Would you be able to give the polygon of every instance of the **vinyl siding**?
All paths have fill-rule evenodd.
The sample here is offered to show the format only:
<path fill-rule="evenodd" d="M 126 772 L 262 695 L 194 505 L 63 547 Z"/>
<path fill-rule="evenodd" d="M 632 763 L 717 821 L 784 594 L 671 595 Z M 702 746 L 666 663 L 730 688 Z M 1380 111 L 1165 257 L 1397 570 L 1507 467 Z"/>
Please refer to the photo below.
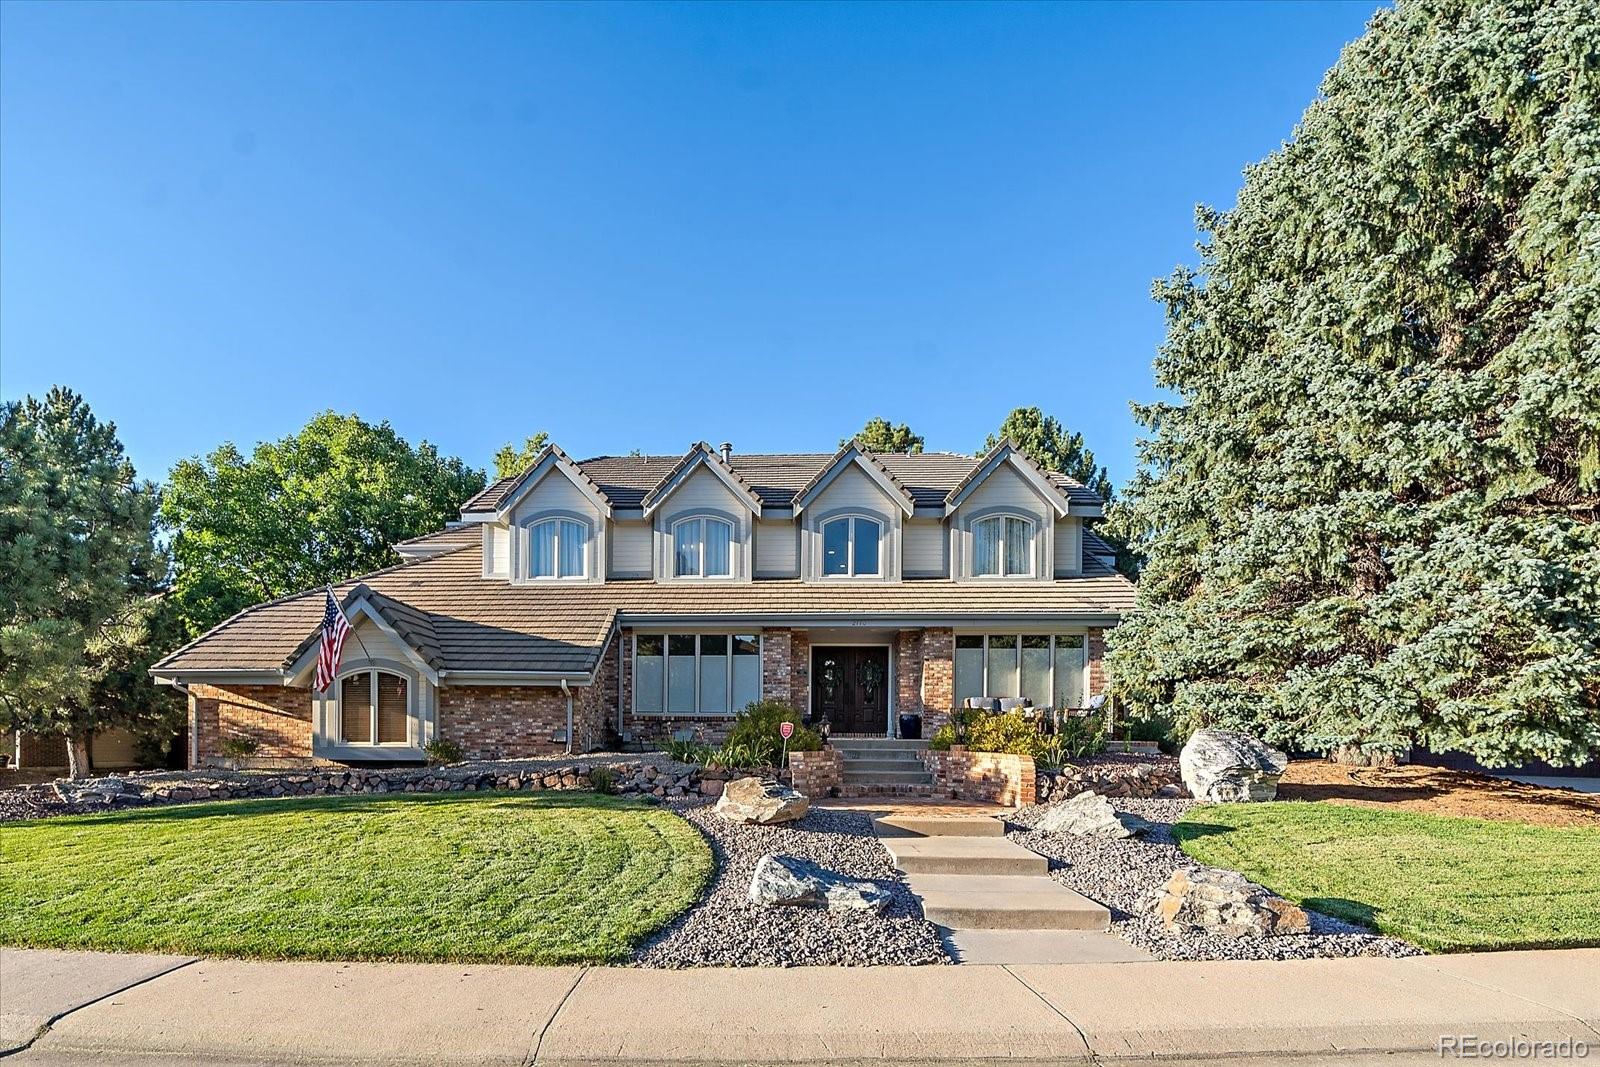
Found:
<path fill-rule="evenodd" d="M 1035 524 L 1036 533 L 1035 556 L 1035 580 L 1050 580 L 1053 576 L 1053 556 L 1050 543 L 1054 527 L 1055 514 L 1053 509 L 1010 463 L 1006 463 L 991 473 L 963 502 L 955 517 L 957 533 L 955 538 L 957 558 L 953 561 L 956 578 L 971 578 L 970 556 L 972 539 L 970 531 L 971 523 L 985 514 L 1001 510 L 1031 518 Z"/>
<path fill-rule="evenodd" d="M 652 566 L 652 530 L 649 524 L 642 522 L 614 523 L 611 532 L 611 575 L 636 577 L 650 575 Z"/>
<path fill-rule="evenodd" d="M 509 578 L 510 532 L 508 527 L 489 524 L 483 526 L 483 543 L 486 577 Z"/>
<path fill-rule="evenodd" d="M 1081 573 L 1082 545 L 1081 535 L 1082 520 L 1076 516 L 1058 520 L 1055 524 L 1055 541 L 1053 550 L 1055 558 L 1055 574 L 1059 577 L 1073 576 Z"/>
<path fill-rule="evenodd" d="M 902 574 L 909 577 L 944 576 L 947 570 L 946 552 L 948 543 L 947 529 L 942 521 L 937 519 L 913 518 L 905 521 L 903 529 L 903 553 Z"/>
<path fill-rule="evenodd" d="M 755 570 L 759 577 L 793 577 L 799 574 L 797 525 L 791 521 L 768 520 L 756 522 L 755 543 Z"/>

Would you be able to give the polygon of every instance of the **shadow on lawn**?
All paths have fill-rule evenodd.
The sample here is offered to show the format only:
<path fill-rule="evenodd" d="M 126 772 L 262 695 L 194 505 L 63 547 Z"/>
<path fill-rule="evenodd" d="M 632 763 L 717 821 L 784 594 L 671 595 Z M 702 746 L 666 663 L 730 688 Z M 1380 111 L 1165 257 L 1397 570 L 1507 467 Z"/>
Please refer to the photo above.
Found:
<path fill-rule="evenodd" d="M 473 803 L 479 809 L 527 810 L 531 806 L 544 810 L 658 810 L 656 806 L 632 799 L 577 790 L 547 791 L 490 791 L 427 793 L 371 793 L 185 802 L 156 806 L 29 820 L 33 824 L 69 822 L 78 827 L 131 823 L 180 823 L 224 816 L 287 815 L 334 809 L 346 813 L 393 811 L 407 806 Z"/>

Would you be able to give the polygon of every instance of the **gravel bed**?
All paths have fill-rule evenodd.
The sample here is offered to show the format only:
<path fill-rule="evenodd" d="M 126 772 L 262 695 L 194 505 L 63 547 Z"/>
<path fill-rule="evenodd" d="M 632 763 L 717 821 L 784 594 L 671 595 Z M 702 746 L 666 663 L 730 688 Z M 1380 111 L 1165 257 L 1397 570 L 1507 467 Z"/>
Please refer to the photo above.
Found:
<path fill-rule="evenodd" d="M 635 963 L 646 967 L 934 964 L 950 962 L 934 926 L 924 919 L 919 902 L 899 877 L 865 815 L 843 810 L 813 809 L 796 822 L 778 826 L 739 825 L 720 818 L 707 802 L 681 801 L 665 805 L 701 830 L 712 847 L 717 869 L 704 898 L 641 949 Z M 837 873 L 874 880 L 894 895 L 884 915 L 750 904 L 746 895 L 758 860 L 769 852 L 810 859 Z"/>
<path fill-rule="evenodd" d="M 1085 838 L 1031 829 L 1045 810 L 1041 805 L 1023 808 L 1008 817 L 1010 839 L 1051 859 L 1051 876 L 1064 885 L 1106 905 L 1112 910 L 1112 931 L 1163 960 L 1274 959 L 1421 955 L 1421 950 L 1407 942 L 1369 932 L 1363 928 L 1307 909 L 1312 933 L 1258 938 L 1195 933 L 1168 933 L 1155 916 L 1140 914 L 1140 905 L 1180 867 L 1201 868 L 1178 848 L 1170 833 L 1170 825 L 1196 804 L 1190 799 L 1112 799 L 1115 810 L 1131 813 L 1158 825 L 1143 838 L 1116 840 Z"/>
<path fill-rule="evenodd" d="M 72 807 L 51 793 L 25 788 L 0 789 L 0 823 L 23 820 L 58 816 L 72 813 Z"/>

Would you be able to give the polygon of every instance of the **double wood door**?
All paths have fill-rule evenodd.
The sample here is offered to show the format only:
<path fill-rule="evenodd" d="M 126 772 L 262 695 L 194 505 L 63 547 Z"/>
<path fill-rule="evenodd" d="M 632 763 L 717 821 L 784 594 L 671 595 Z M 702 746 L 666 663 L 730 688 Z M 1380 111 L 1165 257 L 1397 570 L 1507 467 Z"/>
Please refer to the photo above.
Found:
<path fill-rule="evenodd" d="M 827 719 L 833 734 L 867 734 L 883 736 L 888 734 L 888 649 L 881 647 L 821 646 L 812 649 L 812 697 L 811 708 L 813 721 Z"/>

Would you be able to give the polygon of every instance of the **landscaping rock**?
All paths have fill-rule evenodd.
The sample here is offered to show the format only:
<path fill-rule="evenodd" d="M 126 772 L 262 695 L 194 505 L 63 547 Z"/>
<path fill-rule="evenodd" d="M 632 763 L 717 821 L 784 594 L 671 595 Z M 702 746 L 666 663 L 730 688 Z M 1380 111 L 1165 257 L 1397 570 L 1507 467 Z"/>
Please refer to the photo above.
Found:
<path fill-rule="evenodd" d="M 1288 755 L 1242 732 L 1204 728 L 1193 734 L 1180 753 L 1180 765 L 1183 781 L 1195 799 L 1208 802 L 1232 802 L 1267 801 L 1275 798 L 1278 781 L 1288 766 Z"/>
<path fill-rule="evenodd" d="M 1065 833 L 1081 837 L 1127 838 L 1143 832 L 1149 825 L 1137 816 L 1116 811 L 1108 799 L 1093 792 L 1083 792 L 1065 801 L 1047 806 L 1037 825 L 1038 830 L 1053 833 Z"/>
<path fill-rule="evenodd" d="M 870 911 L 880 914 L 892 900 L 891 894 L 871 881 L 852 878 L 830 871 L 808 860 L 768 853 L 758 863 L 749 888 L 749 899 L 754 903 L 772 906 L 823 907 L 830 910 Z"/>
<path fill-rule="evenodd" d="M 1236 937 L 1266 937 L 1290 934 L 1307 934 L 1310 930 L 1309 918 L 1304 910 L 1235 872 L 1213 869 L 1180 869 L 1175 872 L 1159 895 L 1153 898 L 1150 907 L 1168 931 L 1198 931 Z"/>
<path fill-rule="evenodd" d="M 810 804 L 804 795 L 780 783 L 752 777 L 747 777 L 728 782 L 714 809 L 718 815 L 731 821 L 750 824 L 766 825 L 794 821 L 805 815 Z"/>

